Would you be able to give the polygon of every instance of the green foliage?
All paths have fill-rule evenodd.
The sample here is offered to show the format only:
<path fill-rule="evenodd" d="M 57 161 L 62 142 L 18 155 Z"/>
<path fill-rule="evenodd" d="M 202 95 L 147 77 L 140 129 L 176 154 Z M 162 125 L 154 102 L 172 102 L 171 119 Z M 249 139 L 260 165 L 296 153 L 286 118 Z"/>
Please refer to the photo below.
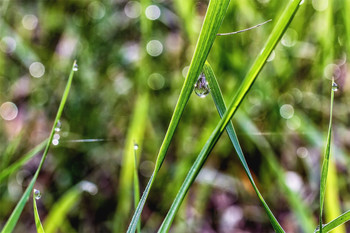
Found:
<path fill-rule="evenodd" d="M 139 198 L 138 190 L 143 192 L 131 227 L 139 232 L 155 232 L 163 222 L 172 201 L 176 200 L 160 231 L 183 232 L 269 232 L 273 227 L 278 231 L 295 232 L 314 232 L 320 215 L 323 224 L 322 232 L 345 233 L 350 203 L 348 172 L 350 165 L 348 136 L 349 132 L 348 77 L 350 38 L 349 1 L 304 1 L 299 7 L 299 1 L 227 1 L 221 0 L 199 1 L 192 0 L 90 1 L 6 1 L 0 1 L 0 147 L 0 232 L 35 231 L 39 211 L 46 232 L 77 232 L 90 230 L 96 232 L 124 232 L 131 221 Z M 323 148 L 327 147 L 327 124 L 330 117 L 329 83 L 333 76 L 340 88 L 334 95 L 331 156 L 325 160 L 321 190 L 324 202 L 319 200 L 319 186 Z M 79 60 L 79 71 L 74 74 L 74 83 L 64 110 L 60 108 L 62 128 L 52 136 L 55 116 L 65 88 L 65 71 L 69 70 L 74 59 Z M 201 71 L 206 73 L 213 97 L 199 98 L 193 93 L 194 85 Z M 34 187 L 40 188 L 43 195 L 35 211 L 26 203 Z M 83 195 L 81 185 L 85 179 L 99 186 L 96 195 Z M 271 19 L 270 23 L 238 35 L 216 37 L 217 33 L 225 33 L 249 28 Z M 135 159 L 134 142 L 140 146 Z M 44 157 L 36 155 L 46 147 Z M 324 184 L 328 166 L 327 189 Z M 286 8 L 299 10 L 284 13 Z M 224 99 L 230 103 L 226 111 Z M 184 180 L 186 186 L 178 193 Z M 206 64 L 210 60 L 211 70 Z"/>

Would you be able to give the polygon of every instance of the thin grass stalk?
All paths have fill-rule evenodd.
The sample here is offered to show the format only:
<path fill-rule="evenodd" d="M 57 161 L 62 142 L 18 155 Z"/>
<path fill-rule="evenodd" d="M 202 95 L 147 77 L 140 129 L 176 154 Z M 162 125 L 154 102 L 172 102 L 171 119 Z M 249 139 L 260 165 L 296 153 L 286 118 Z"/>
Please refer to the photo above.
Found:
<path fill-rule="evenodd" d="M 35 222 L 36 227 L 37 231 L 37 233 L 45 233 L 45 232 L 40 219 L 37 207 L 35 195 L 35 191 L 34 189 L 33 196 L 33 207 Z"/>
<path fill-rule="evenodd" d="M 75 71 L 76 61 L 74 61 L 68 80 L 59 106 L 55 119 L 54 123 L 51 130 L 50 135 L 45 148 L 42 158 L 38 167 L 30 183 L 26 189 L 20 200 L 11 214 L 4 227 L 0 233 L 9 233 L 13 231 L 22 212 L 25 205 L 29 198 L 31 192 L 43 165 L 47 156 L 55 131 L 56 126 L 60 118 L 64 108 L 70 89 Z"/>
<path fill-rule="evenodd" d="M 139 183 L 138 170 L 137 159 L 137 155 L 136 153 L 138 149 L 138 145 L 136 144 L 134 144 L 134 161 L 133 178 L 134 178 L 133 182 L 134 188 L 134 202 L 135 210 L 138 205 L 140 198 Z M 137 233 L 141 233 L 141 222 L 139 221 L 137 225 Z"/>
<path fill-rule="evenodd" d="M 326 187 L 328 172 L 330 156 L 331 143 L 332 125 L 333 104 L 334 100 L 334 92 L 336 87 L 334 86 L 336 85 L 333 80 L 332 83 L 331 97 L 330 110 L 330 116 L 328 130 L 326 146 L 324 154 L 324 158 L 322 166 L 321 174 L 320 189 L 320 198 L 319 219 L 319 225 L 320 233 L 322 233 L 322 228 L 323 230 L 322 223 L 323 207 L 325 195 Z"/>

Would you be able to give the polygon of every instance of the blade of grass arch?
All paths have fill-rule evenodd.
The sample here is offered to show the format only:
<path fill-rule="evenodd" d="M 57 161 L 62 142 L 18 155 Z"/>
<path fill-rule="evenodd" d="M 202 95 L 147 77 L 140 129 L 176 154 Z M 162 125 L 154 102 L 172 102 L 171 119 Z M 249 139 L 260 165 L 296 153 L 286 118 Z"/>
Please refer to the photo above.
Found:
<path fill-rule="evenodd" d="M 154 171 L 145 189 L 135 212 L 133 216 L 127 231 L 129 233 L 134 233 L 147 197 L 160 168 L 165 158 L 166 153 L 168 149 L 175 131 L 183 113 L 185 107 L 194 88 L 194 85 L 200 73 L 215 39 L 224 17 L 230 0 L 211 0 L 209 4 L 196 47 L 190 66 L 189 70 L 184 83 L 177 103 L 172 116 L 169 126 L 158 154 Z"/>
<path fill-rule="evenodd" d="M 233 126 L 232 122 L 230 121 L 226 128 L 227 133 L 235 149 L 240 160 L 249 179 L 257 195 L 265 210 L 274 229 L 282 229 L 282 228 L 272 212 L 268 206 L 256 185 L 251 174 L 244 155 L 239 142 Z M 221 118 L 226 111 L 226 106 L 218 83 L 213 70 L 207 61 L 204 66 L 203 70 L 208 82 L 209 82 L 209 86 L 211 91 L 211 95 L 213 99 L 220 116 Z"/>
<path fill-rule="evenodd" d="M 30 183 L 13 211 L 10 216 L 1 232 L 2 233 L 8 233 L 12 232 L 17 223 L 18 220 L 22 212 L 25 205 L 28 200 L 32 190 L 37 178 L 46 158 L 55 132 L 55 128 L 60 118 L 64 108 L 70 89 L 72 82 L 72 81 L 74 74 L 74 66 L 76 65 L 76 61 L 74 61 L 68 80 L 61 100 L 56 116 L 53 126 L 51 130 L 50 135 L 48 140 L 41 160 L 37 170 L 36 171 Z"/>
<path fill-rule="evenodd" d="M 270 54 L 275 47 L 297 11 L 300 4 L 301 0 L 291 0 L 289 3 L 275 26 L 266 43 L 262 51 L 258 56 L 250 69 L 243 82 L 224 115 L 207 141 L 190 170 L 171 207 L 158 232 L 168 232 L 171 224 L 187 192 L 194 181 L 212 149 L 225 129 L 230 120 L 238 108 L 246 94 L 247 94 L 261 70 Z M 274 226 L 276 232 L 284 232 L 280 226 Z"/>

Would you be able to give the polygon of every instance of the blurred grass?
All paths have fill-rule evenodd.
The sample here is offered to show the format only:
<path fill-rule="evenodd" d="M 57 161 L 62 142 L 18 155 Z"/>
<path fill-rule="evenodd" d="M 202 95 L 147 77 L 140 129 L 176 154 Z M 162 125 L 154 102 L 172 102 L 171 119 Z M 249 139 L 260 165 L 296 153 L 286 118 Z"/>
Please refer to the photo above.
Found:
<path fill-rule="evenodd" d="M 47 138 L 65 85 L 66 72 L 75 58 L 79 61 L 79 68 L 65 109 L 61 118 L 62 126 L 60 143 L 52 148 L 37 181 L 38 188 L 43 192 L 42 204 L 38 205 L 40 216 L 44 222 L 58 199 L 81 180 L 89 180 L 99 186 L 99 192 L 94 196 L 83 196 L 78 208 L 72 208 L 61 228 L 73 229 L 77 232 L 113 232 L 115 212 L 122 194 L 121 179 L 124 157 L 127 153 L 128 135 L 137 103 L 148 93 L 148 107 L 143 139 L 136 141 L 140 146 L 139 162 L 140 192 L 144 190 L 154 165 L 155 158 L 168 125 L 190 62 L 208 1 L 146 1 L 145 5 L 153 4 L 159 7 L 161 13 L 158 19 L 151 20 L 138 10 L 138 1 L 42 1 L 10 1 L 0 2 L 2 10 L 0 26 L 0 167 L 9 167 Z M 335 195 L 339 201 L 339 209 L 343 213 L 350 209 L 349 180 L 349 122 L 348 118 L 350 29 L 349 2 L 345 0 L 323 1 L 305 1 L 271 57 L 233 119 L 238 137 L 254 178 L 264 198 L 286 232 L 307 232 L 301 227 L 305 215 L 312 219 L 308 225 L 315 227 L 318 214 L 318 186 L 320 170 L 319 166 L 329 117 L 329 80 L 334 77 L 339 86 L 339 91 L 335 93 L 333 134 L 334 144 L 334 166 L 337 178 Z M 260 204 L 244 178 L 245 174 L 238 159 L 234 158 L 232 144 L 227 136 L 223 135 L 189 193 L 173 226 L 174 230 L 229 232 L 236 231 L 265 232 L 270 230 L 270 224 Z M 274 21 L 257 29 L 234 36 L 217 38 L 208 57 L 226 100 L 230 100 L 262 47 L 281 11 L 281 5 L 288 2 L 259 0 L 232 1 L 219 32 L 227 32 L 249 27 L 269 19 Z M 187 106 L 145 207 L 141 220 L 143 232 L 154 232 L 159 226 L 185 175 L 219 117 L 210 98 L 201 99 L 192 95 Z M 32 157 L 19 170 L 11 172 L 7 178 L 0 181 L 0 229 L 2 229 L 39 164 L 38 157 Z M 14 232 L 36 232 L 33 211 L 28 205 L 24 209 Z M 163 46 L 161 54 L 154 57 L 149 55 L 146 49 L 149 40 L 158 40 Z M 41 62 L 46 69 L 41 79 L 32 77 L 28 69 L 33 62 Z M 19 111 L 13 120 L 5 120 L 3 103 L 13 102 Z M 299 197 L 293 205 L 284 186 L 292 187 Z M 286 176 L 275 178 L 271 163 L 277 163 Z M 78 143 L 69 141 L 86 138 L 106 140 L 92 143 Z M 248 124 L 243 115 L 260 131 L 247 132 Z M 14 153 L 5 160 L 4 153 L 12 143 Z M 272 149 L 259 146 L 262 135 Z M 128 212 L 123 214 L 128 222 L 132 213 Z M 330 221 L 325 206 L 325 220 Z M 132 195 L 128 204 L 132 212 Z M 17 135 L 22 135 L 20 142 L 16 141 Z M 266 153 L 274 155 L 274 161 Z M 196 230 L 190 227 L 196 222 Z M 345 232 L 350 228 L 345 224 Z"/>

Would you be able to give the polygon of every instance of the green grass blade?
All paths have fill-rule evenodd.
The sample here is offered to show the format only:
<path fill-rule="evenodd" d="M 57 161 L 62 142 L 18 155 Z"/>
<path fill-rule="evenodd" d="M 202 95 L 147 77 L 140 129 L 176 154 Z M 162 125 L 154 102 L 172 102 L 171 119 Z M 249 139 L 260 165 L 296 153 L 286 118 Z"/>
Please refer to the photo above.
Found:
<path fill-rule="evenodd" d="M 333 80 L 332 82 L 331 101 L 330 111 L 330 115 L 328 131 L 326 146 L 322 168 L 321 172 L 320 191 L 320 198 L 319 219 L 319 223 L 320 233 L 322 233 L 322 218 L 324 199 L 325 195 L 327 178 L 329 165 L 330 153 L 331 143 L 332 123 L 333 102 L 334 100 L 334 92 L 333 85 L 335 84 Z"/>
<path fill-rule="evenodd" d="M 43 233 L 45 232 L 40 219 L 36 203 L 36 201 L 35 196 L 33 191 L 33 205 L 34 213 L 35 223 L 37 231 L 37 233 Z"/>
<path fill-rule="evenodd" d="M 64 92 L 56 116 L 53 126 L 51 130 L 50 135 L 48 140 L 41 160 L 37 170 L 36 171 L 30 183 L 13 211 L 10 216 L 1 232 L 4 233 L 8 233 L 12 232 L 17 223 L 18 220 L 22 212 L 25 205 L 29 198 L 31 192 L 41 169 L 47 156 L 55 131 L 55 128 L 60 118 L 64 108 L 70 89 L 75 71 L 73 69 L 76 64 L 76 61 L 74 61 Z"/>
<path fill-rule="evenodd" d="M 9 166 L 1 171 L 0 174 L 0 182 L 5 178 L 17 170 L 28 161 L 31 159 L 38 153 L 42 150 L 43 150 L 45 146 L 47 143 L 47 139 L 38 145 L 33 149 L 23 156 L 24 157 L 20 159 Z"/>
<path fill-rule="evenodd" d="M 199 172 L 211 151 L 225 129 L 227 125 L 251 87 L 261 70 L 270 54 L 275 47 L 297 11 L 301 0 L 295 0 L 289 2 L 282 15 L 273 30 L 267 41 L 267 42 L 262 51 L 258 56 L 248 73 L 237 93 L 228 108 L 224 115 L 207 141 L 190 170 L 171 207 L 158 232 L 167 232 L 186 194 Z M 283 231 L 277 231 L 282 233 Z"/>
<path fill-rule="evenodd" d="M 137 168 L 137 155 L 136 153 L 138 149 L 138 145 L 136 143 L 134 146 L 134 170 L 133 168 L 134 175 L 133 173 L 134 180 L 133 185 L 134 183 L 134 204 L 135 208 L 136 208 L 139 202 L 140 198 L 139 184 L 139 180 Z M 137 232 L 140 233 L 141 231 L 141 222 L 139 221 L 137 225 Z"/>
<path fill-rule="evenodd" d="M 54 205 L 49 212 L 49 214 L 46 219 L 44 223 L 45 229 L 46 229 L 46 233 L 55 233 L 64 221 L 66 216 L 70 209 L 72 209 L 79 200 L 81 196 L 82 192 L 82 190 L 76 186 L 74 186 L 65 193 Z"/>
<path fill-rule="evenodd" d="M 187 76 L 184 83 L 167 131 L 157 157 L 155 168 L 153 173 L 146 187 L 128 228 L 128 233 L 135 232 L 136 226 L 150 190 L 161 166 L 165 158 L 165 156 L 175 131 L 183 113 L 184 109 L 193 90 L 196 81 L 200 73 L 215 39 L 217 33 L 225 15 L 226 10 L 230 1 L 228 0 L 212 0 L 209 4 L 202 28 L 200 34 Z"/>
<path fill-rule="evenodd" d="M 328 232 L 345 223 L 350 220 L 350 210 L 346 212 L 339 216 L 335 219 L 328 223 L 324 225 L 322 231 L 324 232 Z M 320 229 L 318 229 L 314 232 L 316 233 L 320 232 Z"/>
<path fill-rule="evenodd" d="M 268 206 L 254 182 L 253 178 L 251 174 L 244 155 L 239 143 L 238 139 L 233 126 L 232 122 L 230 121 L 226 128 L 226 130 L 233 145 L 241 162 L 248 177 L 256 193 L 266 212 L 273 227 L 276 231 L 283 232 L 283 229 L 278 222 Z M 226 111 L 226 107 L 221 91 L 213 70 L 208 62 L 204 66 L 203 70 L 206 77 L 209 83 L 211 94 L 217 109 L 219 113 L 220 117 L 222 117 Z"/>
<path fill-rule="evenodd" d="M 8 167 L 8 163 L 10 162 L 11 158 L 15 153 L 21 141 L 23 134 L 24 133 L 21 133 L 18 135 L 12 140 L 11 141 L 2 154 L 1 159 L 0 170 L 2 170 Z"/>
<path fill-rule="evenodd" d="M 136 140 L 139 144 L 140 149 L 141 148 L 146 128 L 146 122 L 148 112 L 149 100 L 149 94 L 145 93 L 138 97 L 135 104 L 133 116 L 131 120 L 127 135 L 125 146 L 120 178 L 120 182 L 118 196 L 118 204 L 116 212 L 114 218 L 114 231 L 116 232 L 125 231 L 130 212 L 132 212 L 133 194 L 133 178 L 134 156 L 134 143 Z"/>
<path fill-rule="evenodd" d="M 290 189 L 286 183 L 285 172 L 283 168 L 277 160 L 277 156 L 269 142 L 258 128 L 250 118 L 242 113 L 238 113 L 237 121 L 241 128 L 245 132 L 254 132 L 254 134 L 247 134 L 251 141 L 256 144 L 257 148 L 267 161 L 269 172 L 270 170 L 271 174 L 276 180 L 280 189 L 283 191 L 291 209 L 303 231 L 304 232 L 313 232 L 317 221 L 314 221 L 312 211 L 307 206 L 301 196 L 297 193 Z M 255 136 L 258 133 L 259 137 Z"/>

